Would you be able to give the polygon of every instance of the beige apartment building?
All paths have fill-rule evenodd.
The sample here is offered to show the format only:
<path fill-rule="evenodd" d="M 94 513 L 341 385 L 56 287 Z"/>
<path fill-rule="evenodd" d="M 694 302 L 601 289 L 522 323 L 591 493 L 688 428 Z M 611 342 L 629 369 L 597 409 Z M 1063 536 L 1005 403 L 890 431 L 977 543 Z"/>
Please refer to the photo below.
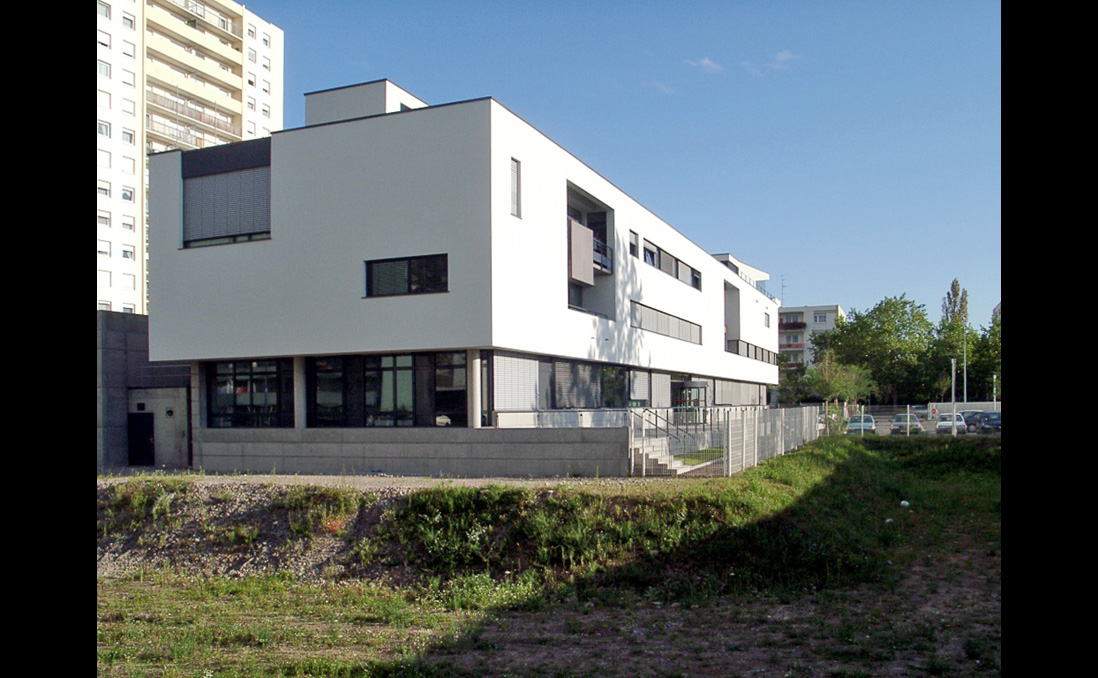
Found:
<path fill-rule="evenodd" d="M 189 150 L 267 136 L 283 126 L 283 31 L 232 0 L 97 0 L 97 309 L 147 314 L 146 192 L 147 154 L 177 148 Z"/>
<path fill-rule="evenodd" d="M 837 304 L 817 306 L 781 307 L 779 319 L 779 352 L 788 359 L 790 366 L 810 368 L 814 361 L 814 348 L 813 338 L 816 334 L 834 329 L 838 318 L 845 318 L 845 311 Z"/>

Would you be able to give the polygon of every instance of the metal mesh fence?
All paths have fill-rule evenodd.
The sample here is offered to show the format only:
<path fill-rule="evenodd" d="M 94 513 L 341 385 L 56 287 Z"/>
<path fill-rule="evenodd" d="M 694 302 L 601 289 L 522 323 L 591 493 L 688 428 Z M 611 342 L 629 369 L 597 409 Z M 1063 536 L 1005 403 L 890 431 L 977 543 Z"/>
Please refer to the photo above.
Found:
<path fill-rule="evenodd" d="M 816 406 L 778 409 L 721 407 L 703 408 L 637 408 L 630 411 L 630 453 L 633 473 L 640 476 L 683 475 L 728 476 L 800 447 L 818 436 L 817 423 L 821 410 Z"/>

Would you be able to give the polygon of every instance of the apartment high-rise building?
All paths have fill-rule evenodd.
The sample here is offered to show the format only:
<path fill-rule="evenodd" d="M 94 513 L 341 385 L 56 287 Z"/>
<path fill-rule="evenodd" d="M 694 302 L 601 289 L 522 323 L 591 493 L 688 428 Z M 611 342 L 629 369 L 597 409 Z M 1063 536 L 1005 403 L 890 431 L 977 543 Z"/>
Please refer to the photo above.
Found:
<path fill-rule="evenodd" d="M 788 365 L 798 367 L 811 367 L 814 362 L 814 335 L 834 329 L 838 318 L 845 318 L 845 312 L 838 304 L 831 305 L 788 307 L 782 307 L 780 311 L 779 332 L 779 352 L 788 359 Z"/>
<path fill-rule="evenodd" d="M 97 0 L 97 309 L 146 314 L 146 153 L 178 148 L 188 150 L 262 137 L 283 126 L 283 31 L 232 0 Z"/>

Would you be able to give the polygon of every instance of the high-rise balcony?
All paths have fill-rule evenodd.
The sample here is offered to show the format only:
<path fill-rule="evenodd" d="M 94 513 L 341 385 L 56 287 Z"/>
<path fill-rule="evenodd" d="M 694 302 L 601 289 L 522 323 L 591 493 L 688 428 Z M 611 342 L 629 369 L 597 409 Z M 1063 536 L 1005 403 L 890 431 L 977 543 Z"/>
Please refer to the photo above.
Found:
<path fill-rule="evenodd" d="M 163 95 L 147 91 L 146 95 L 148 103 L 170 112 L 182 115 L 194 121 L 229 134 L 240 139 L 242 132 L 241 127 L 202 110 L 188 103 L 177 101 Z"/>

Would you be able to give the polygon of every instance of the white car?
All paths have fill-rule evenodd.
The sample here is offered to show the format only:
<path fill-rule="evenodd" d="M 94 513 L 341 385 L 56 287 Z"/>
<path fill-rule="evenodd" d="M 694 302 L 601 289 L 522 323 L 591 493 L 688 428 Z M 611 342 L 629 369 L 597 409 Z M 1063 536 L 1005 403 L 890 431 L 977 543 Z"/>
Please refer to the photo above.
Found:
<path fill-rule="evenodd" d="M 945 413 L 940 414 L 936 426 L 936 434 L 951 434 L 955 423 L 956 429 L 958 435 L 967 433 L 967 426 L 962 414 L 959 412 L 955 414 Z"/>

